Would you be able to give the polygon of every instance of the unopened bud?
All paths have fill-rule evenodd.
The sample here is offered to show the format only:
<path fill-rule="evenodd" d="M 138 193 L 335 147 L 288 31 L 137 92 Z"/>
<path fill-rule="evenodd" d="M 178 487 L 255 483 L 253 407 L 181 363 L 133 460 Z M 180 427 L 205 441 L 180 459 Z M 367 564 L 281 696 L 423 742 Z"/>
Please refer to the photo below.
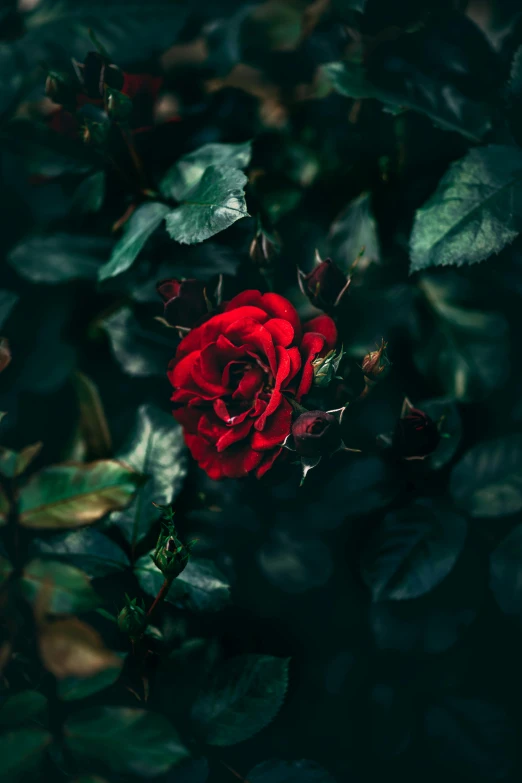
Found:
<path fill-rule="evenodd" d="M 147 617 L 144 606 L 139 605 L 136 598 L 132 599 L 126 596 L 127 602 L 118 615 L 117 620 L 117 624 L 120 631 L 127 634 L 132 640 L 141 637 L 147 625 Z"/>
<path fill-rule="evenodd" d="M 328 387 L 332 380 L 336 379 L 343 380 L 337 375 L 338 369 L 344 354 L 342 349 L 338 354 L 333 350 L 329 352 L 326 356 L 316 358 L 312 363 L 314 375 L 314 385 L 320 388 Z"/>
<path fill-rule="evenodd" d="M 393 450 L 397 456 L 407 460 L 418 459 L 423 459 L 435 451 L 441 438 L 437 424 L 424 411 L 415 408 L 407 398 L 404 401 L 400 419 L 397 422 L 393 436 L 392 445 Z"/>
<path fill-rule="evenodd" d="M 301 290 L 314 306 L 327 312 L 338 306 L 349 287 L 350 280 L 331 259 L 321 260 L 317 252 L 316 257 L 316 265 L 310 273 L 306 274 L 298 270 L 298 280 Z"/>
<path fill-rule="evenodd" d="M 166 524 L 164 530 L 159 536 L 155 550 L 151 557 L 155 565 L 166 577 L 175 578 L 185 569 L 190 557 L 191 550 L 195 542 L 192 541 L 185 545 L 178 539 L 176 530 L 173 524 Z"/>
<path fill-rule="evenodd" d="M 383 338 L 381 344 L 377 350 L 369 352 L 364 358 L 361 367 L 367 381 L 374 382 L 381 380 L 387 375 L 391 364 L 386 354 L 386 343 Z"/>
<path fill-rule="evenodd" d="M 279 252 L 279 243 L 277 237 L 268 235 L 265 231 L 260 230 L 253 239 L 250 246 L 249 253 L 251 260 L 261 269 L 265 269 L 271 265 L 274 258 Z"/>

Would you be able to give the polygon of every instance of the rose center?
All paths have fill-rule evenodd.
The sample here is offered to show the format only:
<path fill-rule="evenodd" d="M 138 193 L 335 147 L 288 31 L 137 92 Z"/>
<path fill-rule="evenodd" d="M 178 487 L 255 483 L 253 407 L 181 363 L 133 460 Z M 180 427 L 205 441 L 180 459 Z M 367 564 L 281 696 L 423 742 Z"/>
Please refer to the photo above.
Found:
<path fill-rule="evenodd" d="M 327 425 L 325 422 L 317 418 L 309 427 L 308 432 L 315 435 L 321 434 L 323 432 Z"/>

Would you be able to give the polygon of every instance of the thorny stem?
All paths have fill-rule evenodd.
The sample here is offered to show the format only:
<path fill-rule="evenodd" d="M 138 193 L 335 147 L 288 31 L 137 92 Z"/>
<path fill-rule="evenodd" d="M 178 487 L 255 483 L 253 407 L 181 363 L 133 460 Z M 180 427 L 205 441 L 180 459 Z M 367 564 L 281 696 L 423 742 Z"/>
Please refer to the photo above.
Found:
<path fill-rule="evenodd" d="M 164 581 L 159 591 L 147 613 L 147 617 L 150 618 L 158 605 L 165 599 L 168 592 L 170 588 L 174 578 L 173 576 L 166 576 Z"/>

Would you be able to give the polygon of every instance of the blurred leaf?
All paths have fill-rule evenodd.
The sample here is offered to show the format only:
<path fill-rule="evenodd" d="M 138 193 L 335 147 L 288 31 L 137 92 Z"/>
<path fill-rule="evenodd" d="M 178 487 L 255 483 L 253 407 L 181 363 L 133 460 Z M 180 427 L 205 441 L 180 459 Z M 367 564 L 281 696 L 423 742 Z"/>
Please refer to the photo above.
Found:
<path fill-rule="evenodd" d="M 437 470 L 443 467 L 452 460 L 457 451 L 460 444 L 462 432 L 462 424 L 458 409 L 454 401 L 449 398 L 437 398 L 420 402 L 417 407 L 428 414 L 434 422 L 438 422 L 441 439 L 436 449 L 430 456 L 427 464 L 430 469 Z"/>
<path fill-rule="evenodd" d="M 185 155 L 167 171 L 161 182 L 161 190 L 164 195 L 180 201 L 185 199 L 192 188 L 199 184 L 208 166 L 223 166 L 235 169 L 243 169 L 250 164 L 252 152 L 252 142 L 247 142 L 235 144 L 209 143 Z"/>
<path fill-rule="evenodd" d="M 13 308 L 17 302 L 19 298 L 17 294 L 13 292 L 5 290 L 0 290 L 0 326 L 1 328 L 9 316 Z"/>
<path fill-rule="evenodd" d="M 20 493 L 20 525 L 31 528 L 73 528 L 92 523 L 111 510 L 124 507 L 132 498 L 143 477 L 116 460 L 100 460 L 92 463 L 78 465 L 68 464 L 52 466 L 31 477 Z"/>
<path fill-rule="evenodd" d="M 271 760 L 259 764 L 248 773 L 247 778 L 249 783 L 336 783 L 325 769 L 321 767 L 314 762 L 306 760 L 294 761 Z"/>
<path fill-rule="evenodd" d="M 13 451 L 4 447 L 0 446 L 0 474 L 7 478 L 13 479 L 23 473 L 39 453 L 43 444 L 40 442 L 24 447 L 20 452 Z"/>
<path fill-rule="evenodd" d="M 0 555 L 0 587 L 6 582 L 7 582 L 14 570 L 12 565 L 9 560 L 5 557 Z"/>
<path fill-rule="evenodd" d="M 10 510 L 10 504 L 8 499 L 3 490 L 0 487 L 0 526 L 6 525 L 8 515 Z"/>
<path fill-rule="evenodd" d="M 223 609 L 230 600 L 230 586 L 225 577 L 210 559 L 196 558 L 192 556 L 183 572 L 174 581 L 167 595 L 166 600 L 173 604 L 184 602 L 188 608 L 194 611 L 217 611 Z M 141 588 L 150 595 L 155 596 L 164 582 L 164 577 L 149 555 L 144 555 L 135 563 L 135 572 Z"/>
<path fill-rule="evenodd" d="M 123 658 L 106 648 L 99 634 L 92 628 L 75 617 L 71 617 L 45 624 L 41 630 L 39 640 L 40 653 L 44 666 L 59 680 L 60 694 L 62 698 L 76 698 L 73 692 L 80 692 L 83 686 L 84 691 L 83 695 L 99 690 L 111 682 L 96 687 L 100 682 L 100 675 L 112 676 L 111 683 L 116 679 L 123 665 Z M 74 695 L 67 696 L 68 692 Z"/>
<path fill-rule="evenodd" d="M 227 746 L 246 740 L 260 731 L 272 721 L 282 706 L 287 689 L 289 659 L 285 659 L 262 655 L 243 655 L 226 661 L 218 666 L 192 708 L 192 718 L 200 736 L 208 745 Z"/>
<path fill-rule="evenodd" d="M 344 272 L 348 273 L 351 266 L 364 248 L 363 259 L 374 262 L 380 260 L 380 247 L 377 226 L 373 213 L 371 203 L 371 197 L 369 193 L 363 193 L 351 202 L 336 219 L 331 226 L 326 244 L 325 255 L 331 257 Z"/>
<path fill-rule="evenodd" d="M 295 594 L 314 589 L 326 584 L 332 575 L 333 567 L 333 561 L 329 547 L 317 537 L 306 536 L 302 531 L 293 535 L 286 531 L 277 529 L 272 531 L 270 537 L 258 550 L 257 559 L 260 567 L 269 582 L 279 589 L 287 593 Z"/>
<path fill-rule="evenodd" d="M 143 405 L 138 409 L 134 430 L 129 441 L 118 457 L 148 479 L 139 489 L 131 505 L 122 511 L 114 511 L 108 520 L 120 529 L 132 548 L 147 535 L 152 525 L 158 518 L 158 510 L 151 504 L 167 505 L 172 503 L 181 490 L 187 471 L 187 458 L 182 429 L 172 416 L 150 405 Z"/>
<path fill-rule="evenodd" d="M 403 61 L 400 76 L 393 84 L 380 86 L 369 81 L 363 65 L 355 62 L 332 62 L 321 67 L 337 92 L 352 99 L 375 99 L 383 103 L 386 108 L 394 113 L 407 109 L 413 110 L 425 115 L 437 126 L 443 129 L 460 133 L 470 140 L 478 142 L 490 128 L 491 123 L 486 106 L 467 98 L 450 83 L 443 83 Z"/>
<path fill-rule="evenodd" d="M 103 205 L 105 194 L 105 184 L 106 176 L 104 171 L 96 171 L 84 179 L 76 189 L 72 198 L 71 208 L 72 212 L 81 214 L 88 213 L 95 213 L 99 211 Z"/>
<path fill-rule="evenodd" d="M 508 614 L 516 614 L 522 618 L 522 525 L 518 525 L 502 540 L 491 554 L 490 565 L 490 583 L 491 589 L 502 611 Z"/>
<path fill-rule="evenodd" d="M 128 774 L 137 775 L 149 779 L 166 772 L 173 766 L 178 764 L 189 755 L 179 739 L 174 728 L 167 719 L 160 715 L 142 710 L 122 707 L 98 707 L 75 713 L 67 719 L 64 728 L 65 741 L 71 753 L 84 765 L 90 766 L 100 764 L 118 774 Z"/>
<path fill-rule="evenodd" d="M 0 725 L 2 728 L 7 727 L 11 729 L 15 727 L 35 719 L 47 708 L 47 698 L 42 694 L 37 691 L 31 690 L 23 690 L 8 697 L 0 708 Z"/>
<path fill-rule="evenodd" d="M 124 226 L 122 238 L 118 241 L 113 250 L 110 260 L 99 269 L 98 280 L 102 281 L 115 276 L 129 269 L 151 235 L 159 226 L 165 216 L 169 211 L 169 207 L 159 202 L 150 202 L 140 205 L 127 221 Z"/>
<path fill-rule="evenodd" d="M 169 212 L 166 217 L 166 228 L 172 239 L 185 244 L 193 244 L 202 241 L 227 228 L 239 219 L 248 216 L 244 194 L 244 188 L 247 183 L 247 178 L 241 171 L 225 166 L 208 166 L 199 182 L 184 195 L 182 205 Z"/>
<path fill-rule="evenodd" d="M 122 572 L 130 565 L 127 556 L 120 547 L 104 534 L 93 528 L 79 529 L 41 538 L 32 539 L 30 546 L 31 554 L 36 554 L 43 558 L 63 561 L 81 569 L 91 578 L 97 578 Z"/>
<path fill-rule="evenodd" d="M 436 191 L 424 206 L 417 211 L 410 242 L 411 254 L 411 273 L 433 266 L 459 265 L 477 263 L 500 251 L 516 237 L 522 227 L 522 152 L 519 148 L 505 145 L 490 145 L 486 147 L 472 149 L 463 159 L 453 163 L 440 182 Z"/>
<path fill-rule="evenodd" d="M 120 675 L 124 661 L 121 657 L 118 662 L 102 671 L 89 677 L 68 677 L 58 683 L 57 694 L 60 699 L 64 701 L 71 701 L 83 699 L 109 687 L 117 681 Z"/>
<path fill-rule="evenodd" d="M 175 352 L 176 346 L 176 338 L 172 331 L 152 321 L 149 329 L 143 328 L 138 321 L 130 308 L 125 307 L 105 319 L 103 323 L 108 335 L 114 355 L 125 373 L 135 377 L 166 376 L 168 364 Z"/>
<path fill-rule="evenodd" d="M 0 776 L 3 783 L 26 783 L 41 763 L 45 752 L 52 740 L 52 736 L 49 732 L 38 729 L 20 729 L 20 730 L 7 733 L 0 736 Z"/>
<path fill-rule="evenodd" d="M 372 595 L 373 601 L 414 599 L 430 591 L 446 578 L 453 568 L 464 546 L 467 530 L 466 518 L 450 511 L 432 506 L 428 503 L 419 502 L 387 515 L 367 545 L 362 561 L 362 576 Z"/>
<path fill-rule="evenodd" d="M 516 434 L 478 444 L 467 452 L 452 470 L 450 488 L 455 503 L 474 518 L 504 516 L 519 512 L 522 508 L 522 435 Z"/>
<path fill-rule="evenodd" d="M 108 783 L 105 779 L 100 777 L 96 775 L 83 775 L 79 778 L 75 778 L 73 783 Z"/>
<path fill-rule="evenodd" d="M 79 429 L 88 448 L 89 456 L 93 459 L 107 458 L 112 452 L 112 446 L 111 437 L 102 402 L 97 387 L 89 377 L 79 371 L 72 376 L 79 404 L 80 414 Z"/>
<path fill-rule="evenodd" d="M 25 566 L 20 583 L 20 587 L 23 595 L 33 606 L 38 615 L 51 614 L 72 614 L 93 609 L 100 605 L 101 600 L 92 587 L 88 576 L 80 570 L 70 565 L 56 561 L 46 561 L 35 559 Z"/>
<path fill-rule="evenodd" d="M 414 331 L 414 358 L 419 371 L 429 379 L 436 378 L 446 395 L 460 401 L 480 400 L 492 391 L 503 386 L 509 376 L 509 342 L 507 321 L 501 313 L 469 308 L 476 301 L 472 296 L 473 292 L 466 280 L 447 273 L 439 276 L 423 277 L 420 285 L 428 311 L 419 315 Z"/>
<path fill-rule="evenodd" d="M 17 273 L 35 283 L 55 284 L 76 280 L 95 280 L 101 262 L 109 254 L 114 243 L 112 239 L 90 235 L 60 232 L 54 234 L 30 235 L 19 241 L 8 253 L 7 260 Z"/>

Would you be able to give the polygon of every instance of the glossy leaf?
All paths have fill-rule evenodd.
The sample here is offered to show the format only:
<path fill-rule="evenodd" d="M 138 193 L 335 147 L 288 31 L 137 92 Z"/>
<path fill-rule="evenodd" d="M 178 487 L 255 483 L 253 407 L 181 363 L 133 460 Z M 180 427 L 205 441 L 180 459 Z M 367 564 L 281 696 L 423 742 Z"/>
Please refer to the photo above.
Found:
<path fill-rule="evenodd" d="M 188 752 L 179 739 L 174 728 L 167 719 L 158 714 L 139 709 L 120 707 L 98 707 L 75 713 L 66 720 L 64 728 L 65 741 L 71 753 L 83 765 L 100 765 L 118 774 L 132 774 L 149 779 L 166 772 L 173 766 L 178 764 L 188 756 Z"/>
<path fill-rule="evenodd" d="M 226 579 L 212 561 L 203 558 L 191 557 L 185 569 L 174 581 L 167 595 L 166 600 L 174 604 L 182 603 L 194 611 L 217 611 L 225 607 L 230 599 L 230 587 Z M 149 555 L 145 555 L 135 563 L 135 572 L 142 589 L 151 596 L 155 596 L 163 583 L 164 579 L 162 574 L 152 561 Z"/>
<path fill-rule="evenodd" d="M 306 760 L 292 761 L 274 760 L 270 760 L 257 765 L 248 773 L 247 778 L 250 783 L 335 783 L 334 779 L 330 775 L 326 770 L 314 762 Z"/>
<path fill-rule="evenodd" d="M 206 169 L 199 183 L 189 190 L 184 197 L 182 205 L 166 214 L 166 228 L 172 239 L 184 244 L 192 244 L 200 242 L 227 228 L 241 218 L 248 216 L 244 194 L 244 188 L 247 182 L 246 176 L 239 170 L 224 166 L 212 166 Z"/>
<path fill-rule="evenodd" d="M 116 525 L 122 532 L 126 539 L 133 547 L 147 535 L 153 522 L 158 519 L 158 510 L 152 504 L 166 505 L 171 504 L 180 491 L 187 473 L 187 459 L 182 430 L 180 426 L 169 413 L 165 413 L 151 405 L 142 405 L 137 412 L 135 427 L 129 441 L 118 456 L 124 462 L 146 477 L 146 481 L 138 490 L 131 504 L 125 510 L 113 512 L 110 517 L 110 523 Z"/>
<path fill-rule="evenodd" d="M 491 589 L 502 611 L 508 614 L 515 614 L 522 618 L 522 525 L 518 525 L 502 540 L 491 554 L 490 565 L 490 583 Z"/>
<path fill-rule="evenodd" d="M 257 733 L 272 721 L 282 706 L 288 685 L 288 670 L 289 660 L 263 655 L 244 655 L 226 661 L 217 668 L 195 703 L 192 710 L 192 718 L 198 733 L 205 742 L 211 745 L 222 746 L 232 745 L 245 740 Z"/>
<path fill-rule="evenodd" d="M 93 528 L 85 528 L 31 540 L 31 554 L 36 554 L 43 558 L 63 561 L 81 569 L 91 578 L 97 578 L 121 572 L 130 565 L 128 558 L 124 551 L 107 536 Z"/>
<path fill-rule="evenodd" d="M 19 452 L 0 446 L 0 474 L 7 478 L 14 478 L 23 473 L 33 460 L 39 453 L 43 445 L 40 441 L 25 447 Z"/>
<path fill-rule="evenodd" d="M 7 728 L 12 730 L 15 727 L 32 721 L 40 716 L 47 707 L 47 698 L 39 692 L 34 690 L 23 690 L 8 697 L 0 707 L 0 725 L 2 729 Z"/>
<path fill-rule="evenodd" d="M 165 216 L 169 211 L 169 207 L 159 202 L 148 202 L 138 207 L 125 224 L 122 237 L 115 246 L 112 252 L 110 260 L 99 269 L 98 279 L 102 281 L 120 274 L 129 269 L 151 235 L 160 225 Z"/>
<path fill-rule="evenodd" d="M 522 435 L 517 434 L 481 443 L 469 450 L 452 470 L 450 489 L 455 502 L 472 517 L 494 517 L 514 514 L 522 510 L 522 472 L 520 468 L 522 461 Z"/>
<path fill-rule="evenodd" d="M 164 195 L 180 201 L 184 200 L 191 189 L 200 182 L 208 166 L 217 165 L 237 169 L 244 169 L 250 162 L 252 151 L 252 143 L 248 142 L 236 144 L 209 143 L 185 155 L 167 171 L 161 183 L 161 189 Z"/>
<path fill-rule="evenodd" d="M 24 569 L 20 584 L 23 595 L 34 607 L 38 614 L 50 613 L 55 614 L 71 614 L 92 609 L 100 605 L 100 598 L 93 589 L 89 579 L 85 573 L 70 565 L 56 561 L 47 561 L 36 559 L 30 562 Z"/>
<path fill-rule="evenodd" d="M 371 539 L 363 555 L 362 576 L 372 595 L 374 601 L 414 599 L 430 591 L 446 578 L 453 568 L 464 546 L 467 530 L 466 519 L 456 513 L 419 502 L 387 515 Z"/>
<path fill-rule="evenodd" d="M 73 380 L 79 407 L 79 421 L 78 426 L 79 432 L 85 443 L 90 458 L 97 459 L 106 458 L 111 455 L 112 451 L 111 437 L 102 401 L 96 384 L 87 376 L 80 372 L 75 372 Z"/>
<path fill-rule="evenodd" d="M 138 321 L 130 308 L 124 307 L 104 320 L 104 327 L 107 332 L 115 358 L 127 374 L 136 377 L 165 376 L 169 362 L 175 351 L 175 333 L 152 321 L 149 328 L 143 328 Z"/>
<path fill-rule="evenodd" d="M 460 265 L 480 262 L 499 252 L 517 236 L 522 227 L 522 150 L 516 147 L 500 145 L 490 145 L 486 147 L 472 149 L 465 158 L 453 164 L 441 180 L 435 193 L 416 214 L 411 239 L 411 271 L 415 272 L 433 266 Z"/>
<path fill-rule="evenodd" d="M 42 762 L 45 752 L 52 740 L 52 735 L 46 731 L 34 728 L 35 729 L 22 729 L 4 734 L 0 736 L 0 777 L 3 783 L 24 783 L 30 779 L 36 769 Z"/>
<path fill-rule="evenodd" d="M 140 475 L 127 466 L 115 460 L 100 460 L 86 464 L 68 464 L 52 466 L 44 469 L 29 480 L 20 493 L 20 525 L 31 528 L 74 528 L 94 522 L 110 510 L 123 507 L 128 504 L 142 480 Z"/>

